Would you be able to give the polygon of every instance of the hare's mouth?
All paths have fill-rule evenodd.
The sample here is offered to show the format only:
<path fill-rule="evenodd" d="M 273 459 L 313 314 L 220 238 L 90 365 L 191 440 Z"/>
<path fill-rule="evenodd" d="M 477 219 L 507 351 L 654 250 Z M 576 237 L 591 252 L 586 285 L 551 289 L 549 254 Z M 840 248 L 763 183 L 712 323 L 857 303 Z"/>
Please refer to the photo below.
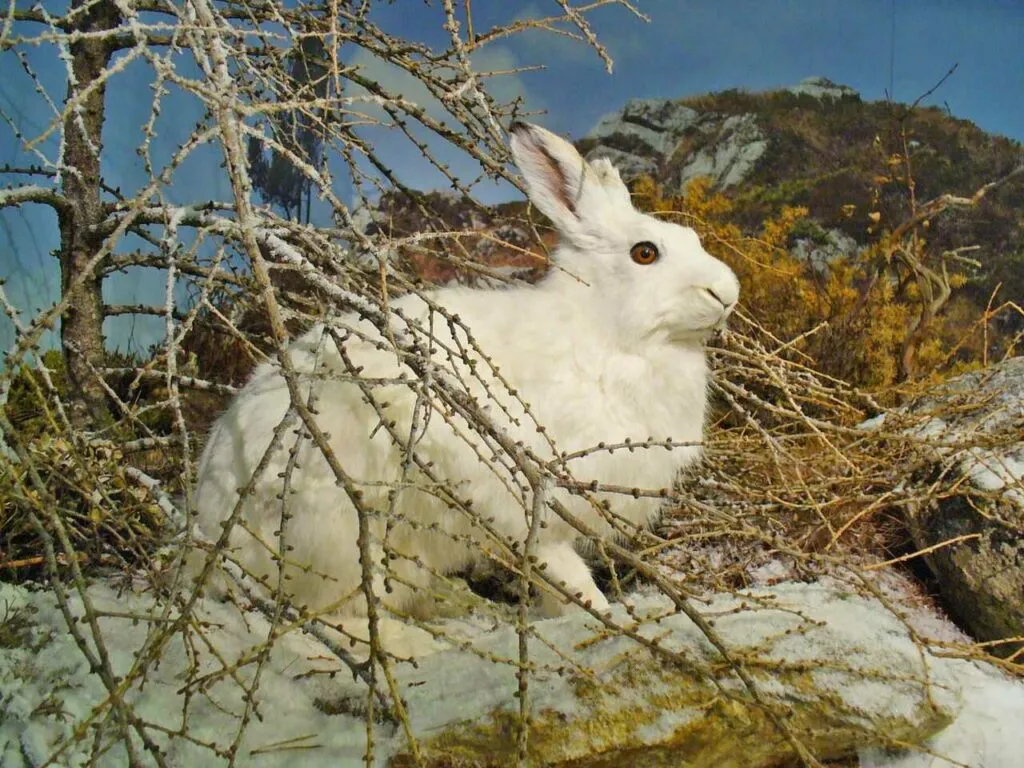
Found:
<path fill-rule="evenodd" d="M 671 340 L 681 342 L 704 341 L 718 330 L 720 326 L 716 324 L 710 326 L 686 330 L 681 330 L 669 335 Z"/>
<path fill-rule="evenodd" d="M 706 326 L 696 327 L 665 323 L 652 330 L 648 337 L 660 336 L 671 344 L 701 344 L 720 327 L 718 323 Z"/>
<path fill-rule="evenodd" d="M 660 339 L 671 344 L 700 344 L 724 322 L 724 315 L 715 319 L 694 317 L 689 318 L 690 322 L 684 317 L 680 317 L 677 313 L 666 311 L 658 315 L 655 322 L 643 336 L 649 340 Z"/>

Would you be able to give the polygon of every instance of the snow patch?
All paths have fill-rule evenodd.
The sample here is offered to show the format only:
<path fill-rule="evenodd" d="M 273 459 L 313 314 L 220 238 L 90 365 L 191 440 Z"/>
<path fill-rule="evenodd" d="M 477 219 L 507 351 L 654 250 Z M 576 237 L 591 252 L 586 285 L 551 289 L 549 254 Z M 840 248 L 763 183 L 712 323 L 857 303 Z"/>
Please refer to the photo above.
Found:
<path fill-rule="evenodd" d="M 930 740 L 921 754 L 866 750 L 861 753 L 862 768 L 914 768 L 956 764 L 933 761 L 935 753 L 975 768 L 1019 767 L 1019 724 L 1024 721 L 1024 686 L 988 666 L 918 651 L 902 620 L 876 602 L 858 596 L 835 580 L 813 584 L 786 583 L 733 595 L 718 595 L 703 609 L 731 648 L 765 648 L 773 659 L 807 665 L 821 690 L 834 692 L 855 712 L 901 715 L 913 719 L 921 706 L 920 671 L 925 663 L 939 707 L 959 715 L 953 724 Z M 5 629 L 17 628 L 16 636 L 0 646 L 0 763 L 15 768 L 43 764 L 108 695 L 68 633 L 53 594 L 0 583 L 0 616 L 7 605 Z M 278 637 L 260 678 L 257 712 L 238 741 L 241 764 L 311 767 L 363 764 L 365 690 L 312 639 L 293 629 Z M 144 720 L 180 728 L 188 690 L 187 725 L 190 737 L 227 748 L 238 734 L 245 704 L 237 681 L 252 685 L 255 665 L 242 664 L 226 675 L 223 668 L 257 649 L 271 632 L 267 620 L 227 604 L 201 600 L 197 613 L 224 663 L 212 657 L 198 640 L 186 646 L 180 635 L 170 641 L 143 686 L 130 686 L 124 699 Z M 414 732 L 422 735 L 498 709 L 515 710 L 516 664 L 496 664 L 484 656 L 452 650 L 421 657 L 418 670 L 402 666 L 395 672 L 408 704 Z M 531 644 L 531 660 L 538 670 L 531 680 L 531 701 L 544 711 L 582 716 L 570 682 L 551 671 L 574 653 L 592 670 L 609 669 L 636 644 L 624 637 L 611 638 L 575 652 L 581 636 L 591 636 L 596 624 L 588 615 L 579 614 L 533 625 L 546 642 Z M 96 610 L 149 615 L 151 622 L 108 616 L 99 619 L 113 673 L 126 675 L 154 630 L 161 610 L 149 595 L 117 591 L 107 583 L 91 585 L 88 595 Z M 630 597 L 637 618 L 650 617 L 637 631 L 688 653 L 714 653 L 699 631 L 662 596 L 641 592 Z M 447 632 L 462 633 L 492 658 L 515 658 L 518 639 L 512 627 L 465 619 L 443 625 Z M 195 742 L 149 730 L 170 766 L 210 765 L 214 754 Z M 403 743 L 401 731 L 382 724 L 375 729 L 376 764 L 383 765 Z M 70 745 L 57 761 L 63 765 L 85 765 L 94 740 L 92 734 Z M 652 741 L 680 726 L 688 715 L 682 710 L 653 722 L 643 731 Z M 102 756 L 105 764 L 128 764 L 124 745 L 118 741 Z M 885 594 L 902 596 L 903 585 L 896 581 L 884 584 Z M 870 672 L 853 684 L 845 668 Z M 71 595 L 72 613 L 82 615 L 82 600 Z M 621 605 L 612 610 L 617 621 L 630 620 Z M 940 632 L 946 624 L 934 614 L 926 617 Z M 110 723 L 101 724 L 106 738 L 115 741 Z M 189 682 L 205 677 L 209 685 L 202 689 Z M 622 690 L 629 699 L 650 692 Z M 138 743 L 143 765 L 153 762 Z M 822 660 L 839 657 L 844 664 L 830 664 Z M 770 696 L 772 684 L 767 680 L 761 688 Z"/>

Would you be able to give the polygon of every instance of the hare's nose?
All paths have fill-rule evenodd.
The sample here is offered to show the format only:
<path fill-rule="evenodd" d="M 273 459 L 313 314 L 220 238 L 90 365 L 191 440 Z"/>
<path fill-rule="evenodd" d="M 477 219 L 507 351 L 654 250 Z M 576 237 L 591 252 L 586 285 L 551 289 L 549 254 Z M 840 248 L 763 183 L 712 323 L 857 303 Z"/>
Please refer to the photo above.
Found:
<path fill-rule="evenodd" d="M 727 310 L 732 308 L 738 300 L 739 288 L 738 284 L 734 276 L 730 273 L 727 277 L 724 277 L 713 282 L 712 285 L 705 287 L 704 290 L 709 296 L 722 305 L 723 308 Z"/>
<path fill-rule="evenodd" d="M 727 306 L 726 302 L 711 288 L 706 288 L 705 291 L 714 299 L 718 302 L 724 307 Z"/>

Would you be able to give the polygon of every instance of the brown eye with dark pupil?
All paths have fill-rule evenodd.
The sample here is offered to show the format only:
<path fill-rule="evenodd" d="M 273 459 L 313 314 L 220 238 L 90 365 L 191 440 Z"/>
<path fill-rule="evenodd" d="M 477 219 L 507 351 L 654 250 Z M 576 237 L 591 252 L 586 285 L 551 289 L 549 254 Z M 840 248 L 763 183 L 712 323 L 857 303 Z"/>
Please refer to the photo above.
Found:
<path fill-rule="evenodd" d="M 641 242 L 632 246 L 630 253 L 633 261 L 640 265 L 649 265 L 655 262 L 659 257 L 659 252 L 657 247 L 651 242 Z"/>

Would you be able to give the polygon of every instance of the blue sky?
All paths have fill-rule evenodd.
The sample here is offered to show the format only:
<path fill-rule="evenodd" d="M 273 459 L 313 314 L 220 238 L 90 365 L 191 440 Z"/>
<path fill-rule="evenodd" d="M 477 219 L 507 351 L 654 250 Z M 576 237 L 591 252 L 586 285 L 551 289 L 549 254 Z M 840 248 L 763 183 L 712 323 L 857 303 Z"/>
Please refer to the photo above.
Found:
<path fill-rule="evenodd" d="M 614 74 L 606 77 L 593 57 L 570 53 L 566 44 L 531 38 L 539 52 L 543 44 L 551 57 L 551 71 L 527 78 L 529 95 L 535 94 L 556 112 L 547 120 L 552 128 L 583 133 L 603 114 L 630 97 L 675 97 L 729 88 L 761 90 L 791 85 L 810 75 L 821 75 L 859 90 L 866 100 L 883 99 L 891 81 L 895 100 L 912 101 L 933 86 L 954 63 L 960 65 L 952 78 L 926 103 L 948 104 L 954 115 L 970 119 L 986 130 L 1024 140 L 1024 2 L 1017 0 L 684 0 L 649 0 L 638 5 L 652 18 L 650 24 L 632 23 L 622 9 L 602 9 L 594 16 L 616 62 Z M 526 60 L 529 52 L 516 52 Z"/>
<path fill-rule="evenodd" d="M 914 101 L 957 63 L 957 71 L 926 103 L 947 106 L 954 115 L 975 121 L 982 129 L 1024 141 L 1024 0 L 636 0 L 636 5 L 652 19 L 644 24 L 623 8 L 607 7 L 593 12 L 596 29 L 616 62 L 609 76 L 598 57 L 581 44 L 537 31 L 484 48 L 473 60 L 479 69 L 505 69 L 517 65 L 546 64 L 547 70 L 494 79 L 500 97 L 523 96 L 529 108 L 548 111 L 535 120 L 574 138 L 585 134 L 601 116 L 634 97 L 680 97 L 727 88 L 759 90 L 788 86 L 814 74 L 857 88 L 866 100 L 882 99 L 891 86 L 896 101 Z M 45 208 L 0 209 L 0 277 L 8 279 L 6 290 L 19 306 L 30 311 L 53 300 L 58 282 L 54 261 L 47 255 L 58 243 L 55 219 Z M 144 179 L 141 162 L 134 154 L 152 99 L 146 67 L 132 65 L 109 90 L 108 111 L 113 120 L 103 164 L 110 183 L 131 191 Z M 0 71 L 12 74 L 0 80 L 0 112 L 20 123 L 28 136 L 36 135 L 53 116 L 9 51 L 0 55 Z M 389 31 L 439 45 L 445 40 L 437 2 L 402 0 L 374 7 L 379 24 Z M 228 196 L 215 152 L 198 153 L 177 175 L 168 193 L 179 200 Z M 477 30 L 494 23 L 552 14 L 558 6 L 550 0 L 474 2 Z M 198 106 L 179 94 L 164 110 L 154 152 L 165 155 L 191 128 Z M 108 299 L 118 302 L 155 301 L 163 294 L 163 278 L 152 271 L 125 276 L 107 286 Z M 160 322 L 120 320 L 107 327 L 113 344 L 141 348 L 158 339 Z M 438 181 L 396 137 L 382 137 L 381 142 L 414 186 L 434 186 Z M 27 52 L 52 98 L 59 103 L 64 91 L 61 65 L 46 48 Z M 0 123 L 0 164 L 27 162 L 8 125 Z M 8 320 L 0 317 L 0 349 L 7 349 L 13 337 Z M 394 75 L 363 56 L 368 72 L 387 79 Z M 507 187 L 483 190 L 492 199 L 507 194 Z M 456 160 L 456 167 L 467 175 L 475 172 L 468 162 Z M 51 142 L 42 148 L 52 159 L 56 144 Z"/>

